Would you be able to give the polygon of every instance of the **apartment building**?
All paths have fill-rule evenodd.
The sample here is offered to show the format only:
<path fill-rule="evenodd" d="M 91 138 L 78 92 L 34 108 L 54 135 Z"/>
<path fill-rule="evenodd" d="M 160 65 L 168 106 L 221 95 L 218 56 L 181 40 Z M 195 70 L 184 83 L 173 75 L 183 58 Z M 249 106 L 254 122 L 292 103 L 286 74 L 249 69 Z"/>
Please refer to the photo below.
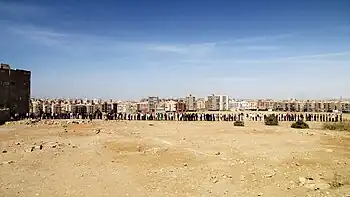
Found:
<path fill-rule="evenodd" d="M 51 104 L 50 104 L 46 102 L 42 104 L 42 109 L 43 113 L 47 114 L 51 114 Z"/>
<path fill-rule="evenodd" d="M 342 101 L 341 104 L 342 112 L 346 113 L 350 113 L 350 101 Z"/>
<path fill-rule="evenodd" d="M 253 100 L 247 101 L 248 104 L 247 109 L 248 110 L 257 111 L 258 109 L 258 102 Z"/>
<path fill-rule="evenodd" d="M 137 103 L 137 112 L 144 113 L 150 112 L 149 111 L 149 105 L 148 101 L 145 101 Z"/>
<path fill-rule="evenodd" d="M 206 103 L 204 98 L 201 98 L 197 100 L 196 103 L 196 107 L 197 111 L 205 111 L 206 109 Z"/>
<path fill-rule="evenodd" d="M 219 97 L 219 111 L 228 111 L 229 109 L 229 96 L 225 95 L 218 95 Z"/>
<path fill-rule="evenodd" d="M 76 109 L 75 107 L 76 111 L 72 113 L 78 113 L 80 115 L 87 115 L 87 106 L 83 104 L 79 104 L 75 105 Z"/>
<path fill-rule="evenodd" d="M 165 101 L 165 111 L 168 112 L 176 112 L 176 104 L 177 102 L 173 100 L 167 100 L 169 101 Z"/>
<path fill-rule="evenodd" d="M 156 106 L 155 112 L 158 113 L 165 113 L 165 101 L 161 101 L 157 103 Z"/>
<path fill-rule="evenodd" d="M 102 104 L 102 108 L 101 112 L 108 113 L 113 112 L 113 104 L 109 102 L 103 102 Z"/>
<path fill-rule="evenodd" d="M 91 103 L 87 103 L 89 104 L 86 104 L 86 113 L 89 114 L 94 114 L 95 113 L 94 109 L 94 105 L 91 104 Z"/>
<path fill-rule="evenodd" d="M 31 106 L 32 108 L 32 110 L 30 110 L 33 114 L 37 116 L 40 115 L 40 114 L 42 110 L 42 106 L 40 102 L 36 101 L 33 101 Z"/>
<path fill-rule="evenodd" d="M 125 109 L 126 113 L 136 113 L 137 111 L 137 102 L 126 102 L 125 105 Z"/>
<path fill-rule="evenodd" d="M 148 102 L 148 108 L 149 112 L 155 112 L 156 110 L 156 105 L 159 101 L 159 97 L 151 96 L 150 97 L 149 96 L 147 100 Z"/>
<path fill-rule="evenodd" d="M 31 72 L 25 70 L 13 69 L 7 64 L 0 63 L 0 68 L 0 108 L 9 108 L 10 112 L 19 114 L 24 115 L 30 111 L 29 107 L 30 105 L 30 84 Z"/>
<path fill-rule="evenodd" d="M 195 111 L 197 110 L 196 105 L 196 100 L 195 96 L 192 96 L 191 94 L 185 98 L 185 103 L 187 112 L 188 111 Z"/>
<path fill-rule="evenodd" d="M 51 114 L 53 115 L 57 114 L 61 114 L 62 110 L 61 105 L 60 103 L 52 103 L 51 106 Z"/>
<path fill-rule="evenodd" d="M 231 106 L 230 110 L 232 111 L 243 110 L 248 110 L 249 108 L 249 103 L 247 101 L 241 100 L 232 100 L 231 102 Z"/>
<path fill-rule="evenodd" d="M 186 106 L 185 102 L 181 101 L 180 101 L 176 103 L 176 112 L 181 113 L 186 111 Z"/>
<path fill-rule="evenodd" d="M 206 107 L 208 111 L 219 111 L 220 109 L 220 96 L 218 96 L 213 94 L 209 96 L 208 97 L 206 103 Z"/>

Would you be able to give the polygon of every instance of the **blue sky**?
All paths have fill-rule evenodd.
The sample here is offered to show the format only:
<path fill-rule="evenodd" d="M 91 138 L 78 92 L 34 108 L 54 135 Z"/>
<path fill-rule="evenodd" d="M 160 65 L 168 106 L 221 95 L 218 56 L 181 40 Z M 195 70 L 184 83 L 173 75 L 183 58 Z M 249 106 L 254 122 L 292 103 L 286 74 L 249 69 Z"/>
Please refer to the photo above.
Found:
<path fill-rule="evenodd" d="M 319 1 L 311 0 L 297 1 L 243 1 L 197 0 L 177 1 L 151 0 L 86 1 L 0 0 L 0 46 L 0 62 L 8 63 L 17 68 L 32 70 L 32 97 L 84 97 L 91 98 L 136 99 L 150 95 L 158 95 L 164 97 L 180 97 L 191 93 L 197 96 L 205 96 L 212 93 L 229 95 L 236 98 L 329 98 L 350 97 L 350 1 L 345 0 Z"/>

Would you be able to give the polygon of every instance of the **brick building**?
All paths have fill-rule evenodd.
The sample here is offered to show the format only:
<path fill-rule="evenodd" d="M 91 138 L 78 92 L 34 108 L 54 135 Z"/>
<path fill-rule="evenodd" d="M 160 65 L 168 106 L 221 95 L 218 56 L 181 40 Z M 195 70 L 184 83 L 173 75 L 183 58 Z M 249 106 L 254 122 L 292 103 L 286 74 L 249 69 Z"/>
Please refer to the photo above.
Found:
<path fill-rule="evenodd" d="M 185 102 L 181 101 L 180 101 L 175 104 L 176 110 L 176 112 L 181 113 L 185 112 L 186 110 L 186 106 Z"/>
<path fill-rule="evenodd" d="M 12 114 L 18 113 L 19 114 L 24 115 L 29 112 L 30 100 L 30 83 L 31 73 L 30 71 L 15 69 L 11 69 L 9 65 L 1 63 L 0 66 L 0 108 L 9 108 Z"/>

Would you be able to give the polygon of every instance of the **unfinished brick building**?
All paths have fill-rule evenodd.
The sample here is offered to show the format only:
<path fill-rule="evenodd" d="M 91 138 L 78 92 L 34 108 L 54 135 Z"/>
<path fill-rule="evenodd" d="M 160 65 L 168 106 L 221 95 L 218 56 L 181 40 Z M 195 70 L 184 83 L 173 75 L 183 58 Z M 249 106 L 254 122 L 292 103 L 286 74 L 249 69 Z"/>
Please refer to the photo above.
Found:
<path fill-rule="evenodd" d="M 31 72 L 29 71 L 17 69 L 11 69 L 9 65 L 1 63 L 0 66 L 0 108 L 8 108 L 12 114 L 17 114 L 24 115 L 29 112 L 30 96 L 30 84 Z"/>

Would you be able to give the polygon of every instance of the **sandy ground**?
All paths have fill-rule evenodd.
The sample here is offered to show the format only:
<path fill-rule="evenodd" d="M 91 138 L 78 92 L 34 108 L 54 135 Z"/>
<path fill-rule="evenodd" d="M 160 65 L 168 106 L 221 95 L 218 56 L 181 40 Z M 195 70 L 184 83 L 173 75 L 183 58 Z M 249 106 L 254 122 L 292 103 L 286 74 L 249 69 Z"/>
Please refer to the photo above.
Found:
<path fill-rule="evenodd" d="M 310 130 L 296 130 L 288 127 L 290 123 L 283 123 L 279 126 L 266 126 L 261 122 L 246 122 L 246 127 L 234 127 L 231 122 L 192 122 L 96 121 L 92 123 L 68 124 L 64 126 L 60 124 L 45 124 L 27 125 L 21 124 L 0 126 L 0 183 L 0 196 L 29 196 L 115 196 L 120 197 L 129 196 L 133 197 L 198 196 L 213 196 L 217 197 L 232 196 L 267 196 L 271 197 L 292 196 L 350 196 L 350 135 L 346 133 L 320 130 L 320 123 L 312 123 Z"/>

